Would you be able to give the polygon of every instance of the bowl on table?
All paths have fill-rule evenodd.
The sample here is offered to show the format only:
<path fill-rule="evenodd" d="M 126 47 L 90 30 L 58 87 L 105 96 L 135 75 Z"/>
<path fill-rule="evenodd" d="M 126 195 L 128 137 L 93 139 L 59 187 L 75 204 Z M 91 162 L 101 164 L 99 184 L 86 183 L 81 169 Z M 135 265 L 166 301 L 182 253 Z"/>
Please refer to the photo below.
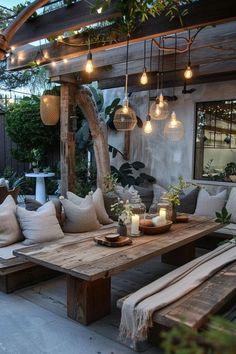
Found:
<path fill-rule="evenodd" d="M 160 234 L 169 231 L 170 228 L 172 224 L 172 221 L 166 221 L 165 223 L 155 226 L 151 226 L 141 225 L 139 226 L 140 232 L 141 230 L 144 234 L 151 235 Z"/>

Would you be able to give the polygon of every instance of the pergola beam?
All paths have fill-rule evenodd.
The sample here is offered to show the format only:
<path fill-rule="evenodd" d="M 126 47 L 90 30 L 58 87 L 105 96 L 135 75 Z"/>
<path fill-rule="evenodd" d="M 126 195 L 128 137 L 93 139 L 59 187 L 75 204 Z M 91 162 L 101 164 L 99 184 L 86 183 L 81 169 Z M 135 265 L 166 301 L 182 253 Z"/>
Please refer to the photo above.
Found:
<path fill-rule="evenodd" d="M 182 32 L 186 30 L 203 26 L 216 24 L 234 20 L 236 19 L 236 4 L 234 0 L 227 0 L 227 5 L 220 0 L 208 0 L 207 5 L 212 11 L 206 11 L 206 0 L 200 0 L 185 7 L 188 8 L 188 14 L 183 17 L 183 26 L 180 22 L 178 18 L 176 18 L 171 21 L 164 15 L 151 19 L 145 23 L 139 25 L 136 31 L 132 35 L 130 42 L 132 43 L 157 37 L 164 35 L 169 35 L 178 32 Z M 45 51 L 46 49 L 50 60 L 59 60 L 67 58 L 73 58 L 81 56 L 85 54 L 87 50 L 86 46 L 79 47 L 72 47 L 61 44 L 61 45 L 53 43 L 46 46 Z M 14 63 L 9 62 L 9 69 L 11 70 L 23 68 L 27 67 L 32 60 L 34 60 L 37 54 L 38 49 L 24 52 L 24 57 L 19 60 L 16 59 Z M 106 49 L 113 48 L 126 44 L 126 38 L 116 38 L 116 42 L 105 45 L 98 44 L 91 49 L 95 53 Z M 68 43 L 72 42 L 74 45 L 77 40 L 77 43 L 81 43 L 79 36 L 76 41 L 74 38 L 68 40 Z"/>
<path fill-rule="evenodd" d="M 61 8 L 28 20 L 16 33 L 10 41 L 10 45 L 18 46 L 38 40 L 59 35 L 65 32 L 74 30 L 102 21 L 114 18 L 120 15 L 116 7 L 117 0 L 113 0 L 109 9 L 99 14 L 96 12 L 91 14 L 91 6 L 96 2 L 93 0 L 88 1 L 82 0 L 77 3 Z"/>

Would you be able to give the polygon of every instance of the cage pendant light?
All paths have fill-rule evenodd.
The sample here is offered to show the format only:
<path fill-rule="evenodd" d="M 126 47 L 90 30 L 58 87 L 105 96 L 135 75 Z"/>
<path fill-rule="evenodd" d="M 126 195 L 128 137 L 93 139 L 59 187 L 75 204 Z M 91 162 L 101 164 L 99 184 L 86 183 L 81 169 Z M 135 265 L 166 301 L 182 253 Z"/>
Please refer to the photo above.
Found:
<path fill-rule="evenodd" d="M 158 64 L 157 83 L 157 96 L 155 102 L 151 105 L 150 112 L 151 118 L 155 120 L 163 120 L 167 118 L 169 113 L 168 108 L 168 103 L 164 98 L 163 94 L 162 94 L 164 75 L 164 71 L 163 73 L 164 65 L 164 53 L 163 51 L 162 58 L 162 62 L 160 65 L 161 59 L 160 50 L 159 48 Z M 163 42 L 163 48 L 164 46 L 164 40 L 160 39 L 160 41 L 162 40 Z M 162 66 L 162 71 L 160 74 L 160 68 Z"/>
<path fill-rule="evenodd" d="M 113 123 L 117 131 L 132 131 L 135 127 L 137 123 L 137 120 L 136 115 L 134 111 L 130 106 L 129 108 L 128 91 L 128 65 L 129 45 L 129 41 L 127 38 L 126 57 L 126 64 L 125 85 L 125 95 L 122 108 L 118 109 L 115 113 Z"/>
<path fill-rule="evenodd" d="M 182 123 L 182 122 L 177 119 L 175 111 L 173 111 L 171 115 L 171 119 L 167 122 L 164 128 L 164 135 L 166 139 L 172 142 L 175 142 L 181 140 L 184 136 L 184 127 Z M 175 69 L 175 75 L 174 86 L 176 83 L 176 69 L 177 49 L 177 36 L 175 33 L 175 57 L 174 61 Z M 173 89 L 173 97 L 175 92 L 175 86 Z"/>

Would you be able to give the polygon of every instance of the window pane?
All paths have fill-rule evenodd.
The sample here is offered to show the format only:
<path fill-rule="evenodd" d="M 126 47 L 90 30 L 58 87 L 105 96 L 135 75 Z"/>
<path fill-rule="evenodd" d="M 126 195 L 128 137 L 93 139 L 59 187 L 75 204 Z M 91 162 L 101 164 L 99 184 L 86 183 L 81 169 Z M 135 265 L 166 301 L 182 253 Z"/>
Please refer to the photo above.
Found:
<path fill-rule="evenodd" d="M 194 178 L 197 179 L 218 180 L 219 181 L 236 182 L 236 100 L 228 100 L 224 101 L 206 102 L 196 103 L 196 125 L 195 129 L 196 133 L 195 150 L 195 161 Z"/>

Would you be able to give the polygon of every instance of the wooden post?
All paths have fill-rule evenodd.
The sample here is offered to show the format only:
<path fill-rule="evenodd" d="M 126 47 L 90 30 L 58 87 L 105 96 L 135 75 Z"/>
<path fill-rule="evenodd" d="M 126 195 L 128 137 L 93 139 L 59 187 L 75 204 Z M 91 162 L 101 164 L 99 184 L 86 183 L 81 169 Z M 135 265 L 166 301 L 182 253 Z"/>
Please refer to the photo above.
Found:
<path fill-rule="evenodd" d="M 61 88 L 61 118 L 60 122 L 61 126 L 61 141 L 60 145 L 61 165 L 61 194 L 64 195 L 68 190 L 73 191 L 75 190 L 76 179 L 75 168 L 75 132 L 71 131 L 70 116 L 74 116 L 75 98 L 77 87 L 70 83 L 62 83 Z"/>
<path fill-rule="evenodd" d="M 68 316 L 74 320 L 86 325 L 110 313 L 111 309 L 111 277 L 92 281 L 87 281 L 79 279 L 69 275 L 67 275 L 67 312 Z"/>

